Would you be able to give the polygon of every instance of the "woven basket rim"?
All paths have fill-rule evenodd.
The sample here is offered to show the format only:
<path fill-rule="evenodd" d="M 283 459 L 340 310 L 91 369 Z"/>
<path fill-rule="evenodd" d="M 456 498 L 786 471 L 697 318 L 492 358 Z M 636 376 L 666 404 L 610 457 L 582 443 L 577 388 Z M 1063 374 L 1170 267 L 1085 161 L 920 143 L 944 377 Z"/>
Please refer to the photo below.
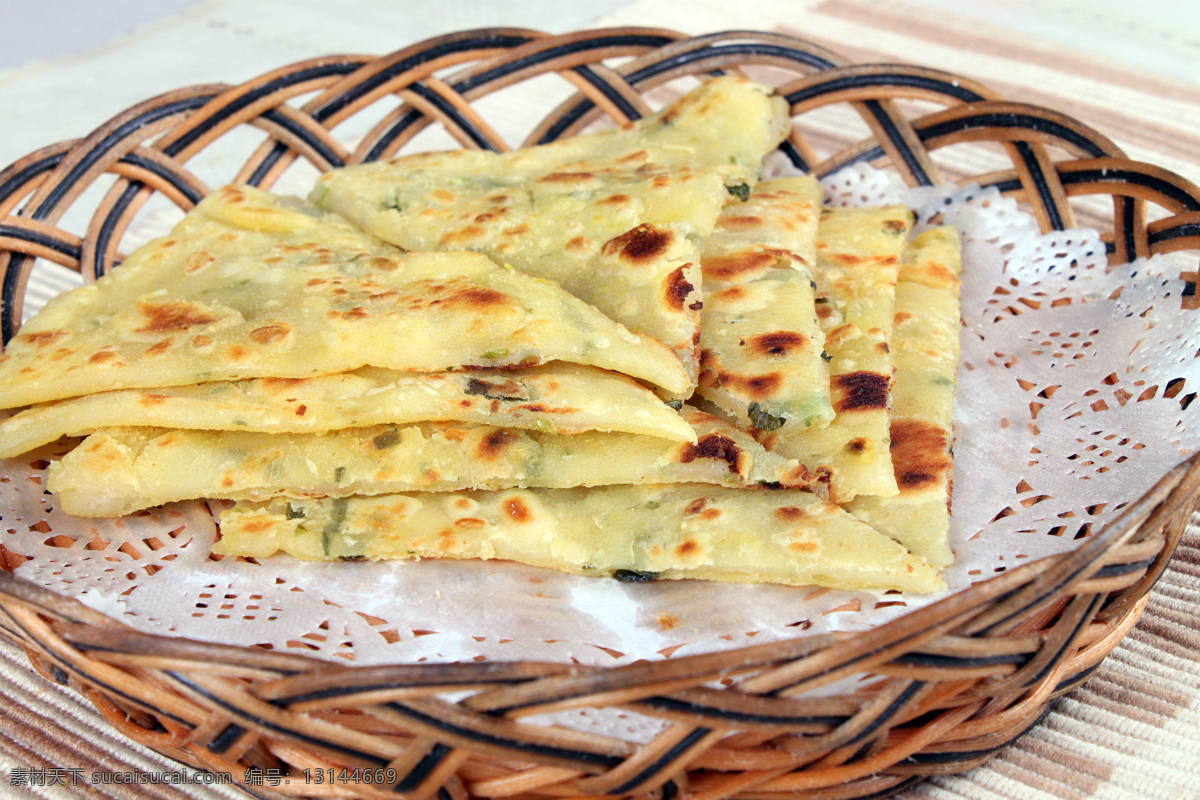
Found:
<path fill-rule="evenodd" d="M 1027 203 L 1045 231 L 1071 225 L 1070 196 L 1101 193 L 1114 197 L 1114 220 L 1106 239 L 1113 260 L 1200 248 L 1200 187 L 1154 165 L 1131 160 L 1106 136 L 1059 112 L 1005 99 L 976 82 L 913 64 L 855 64 L 828 50 L 783 34 L 731 30 L 694 37 L 658 28 L 610 28 L 555 35 L 517 28 L 462 31 L 420 42 L 382 57 L 330 55 L 288 64 L 238 85 L 210 84 L 179 88 L 133 106 L 79 139 L 48 145 L 0 170 L 0 274 L 4 289 L 0 323 L 5 342 L 14 333 L 32 260 L 44 257 L 96 277 L 115 262 L 120 234 L 150 191 L 159 191 L 186 209 L 207 187 L 185 168 L 186 160 L 227 130 L 253 123 L 275 136 L 254 155 L 239 176 L 269 186 L 296 156 L 326 168 L 344 160 L 393 152 L 432 118 L 467 143 L 496 145 L 472 117 L 469 100 L 540 71 L 566 74 L 580 90 L 530 135 L 536 138 L 574 132 L 602 110 L 622 120 L 641 112 L 639 93 L 683 74 L 702 74 L 750 63 L 774 66 L 791 59 L 797 75 L 779 89 L 799 111 L 833 101 L 850 103 L 870 122 L 875 135 L 815 162 L 806 142 L 795 142 L 788 154 L 797 165 L 824 176 L 852 164 L 883 159 L 910 184 L 934 183 L 940 172 L 930 153 L 945 145 L 982 140 L 1002 143 L 1014 167 L 975 178 Z M 167 684 L 188 703 L 210 708 L 225 689 L 221 675 L 245 675 L 278 705 L 321 709 L 320 693 L 358 702 L 362 687 L 382 680 L 499 686 L 443 742 L 423 728 L 411 748 L 431 759 L 430 740 L 452 753 L 471 750 L 464 729 L 481 735 L 481 717 L 530 708 L 571 707 L 582 696 L 644 707 L 665 695 L 693 703 L 680 719 L 726 720 L 733 712 L 700 687 L 710 676 L 731 670 L 762 671 L 755 685 L 778 706 L 789 706 L 790 690 L 829 669 L 894 663 L 947 635 L 986 637 L 991 632 L 1037 633 L 1059 648 L 1014 671 L 981 672 L 1019 701 L 1007 742 L 1029 726 L 1049 699 L 1081 681 L 1136 620 L 1149 590 L 1165 566 L 1200 490 L 1200 459 L 1196 455 L 1167 471 L 1157 486 L 1075 550 L 1016 568 L 864 633 L 820 635 L 650 663 L 587 667 L 529 661 L 348 667 L 309 657 L 142 634 L 81 604 L 11 576 L 14 563 L 5 558 L 0 576 L 0 632 L 22 644 L 47 675 L 84 687 L 110 722 L 159 750 L 196 765 L 254 764 L 274 728 L 264 723 L 230 760 L 212 744 L 225 731 L 198 723 L 181 735 L 185 718 L 137 699 L 128 683 L 104 684 L 123 668 L 157 675 L 151 697 L 162 697 Z M 574 791 L 668 795 L 687 771 L 689 749 L 705 737 L 601 757 L 580 743 L 569 755 L 543 753 L 507 728 L 497 736 L 521 746 L 479 745 L 479 753 L 526 753 L 534 765 L 579 764 L 592 757 L 590 778 L 561 777 Z M 896 690 L 890 710 L 859 711 L 881 728 L 910 725 L 918 708 L 947 742 L 980 709 L 965 699 L 944 701 L 945 676 Z M 893 791 L 926 774 L 978 764 L 977 750 L 904 768 L 879 756 L 892 751 L 880 740 L 860 754 L 842 753 L 847 779 L 864 792 Z M 384 119 L 354 151 L 339 145 L 326 127 L 405 86 L 420 113 L 406 129 L 400 112 Z M 73 237 L 55 225 L 92 180 L 105 173 L 121 176 L 97 209 L 87 237 Z M 408 773 L 414 795 L 466 796 L 442 752 L 435 769 Z M 912 96 L 945 100 L 944 109 L 908 120 L 892 101 Z M 249 707 L 240 699 L 211 719 L 246 719 Z M 316 94 L 301 107 L 256 117 L 305 92 Z M 873 777 L 874 758 L 891 771 L 886 787 Z M 197 668 L 203 676 L 177 684 L 166 676 Z M 1147 223 L 1147 206 L 1164 208 L 1166 216 Z M 1089 623 L 1106 633 L 1094 641 L 1082 633 Z M 857 739 L 844 736 L 830 754 Z"/>

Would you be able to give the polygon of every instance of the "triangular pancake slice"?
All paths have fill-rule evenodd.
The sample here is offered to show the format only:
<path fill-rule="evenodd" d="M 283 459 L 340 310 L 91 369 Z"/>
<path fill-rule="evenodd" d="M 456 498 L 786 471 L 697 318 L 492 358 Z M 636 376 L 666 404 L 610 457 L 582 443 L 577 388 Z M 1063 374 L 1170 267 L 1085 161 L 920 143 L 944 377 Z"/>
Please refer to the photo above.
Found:
<path fill-rule="evenodd" d="M 66 436 L 83 436 L 100 428 L 124 426 L 293 433 L 318 432 L 342 428 L 436 420 L 480 423 L 561 433 L 576 433 L 589 430 L 618 431 L 692 442 L 696 433 L 677 413 L 641 384 L 623 375 L 590 367 L 557 362 L 532 369 L 413 373 L 369 367 L 315 378 L 267 378 L 214 382 L 148 390 L 115 390 L 33 406 L 0 422 L 0 458 L 11 457 Z"/>
<path fill-rule="evenodd" d="M 55 297 L 21 329 L 0 358 L 0 409 L 112 389 L 147 388 L 256 377 L 306 378 L 369 366 L 428 372 L 466 366 L 481 368 L 523 366 L 561 360 L 609 368 L 678 392 L 690 382 L 672 351 L 650 337 L 634 334 L 553 283 L 500 267 L 482 255 L 464 252 L 404 254 L 358 231 L 337 216 L 247 187 L 227 187 L 206 198 L 168 236 L 140 248 L 117 269 L 95 283 Z"/>
<path fill-rule="evenodd" d="M 685 407 L 683 417 L 694 430 L 695 443 L 624 433 L 588 432 L 566 435 L 488 425 L 433 422 L 345 429 L 319 434 L 271 434 L 242 431 L 164 430 L 149 428 L 119 428 L 98 430 L 51 467 L 47 488 L 58 495 L 63 511 L 78 516 L 118 516 L 172 501 L 203 498 L 264 499 L 276 496 L 297 497 L 519 487 L 564 487 L 673 482 L 705 482 L 735 486 L 806 486 L 810 476 L 800 465 L 763 449 L 753 438 L 713 416 Z"/>
<path fill-rule="evenodd" d="M 817 313 L 826 336 L 825 350 L 830 359 L 831 398 L 836 417 L 823 429 L 811 428 L 793 433 L 783 430 L 767 433 L 760 439 L 771 449 L 799 461 L 814 472 L 824 473 L 829 483 L 829 499 L 841 503 L 861 494 L 887 496 L 898 493 L 889 452 L 889 414 L 893 364 L 889 349 L 893 320 L 895 286 L 910 223 L 908 210 L 901 205 L 875 209 L 823 209 L 818 227 L 817 261 L 815 271 Z"/>
<path fill-rule="evenodd" d="M 782 430 L 781 435 L 825 426 L 835 417 L 830 398 L 830 378 L 824 350 L 825 336 L 816 314 L 812 266 L 816 259 L 816 237 L 822 190 L 814 178 L 778 179 L 757 184 L 746 202 L 727 204 L 705 246 L 702 264 L 705 298 L 701 316 L 701 366 L 698 393 L 744 426 L 764 431 Z"/>
<path fill-rule="evenodd" d="M 945 589 L 937 570 L 833 504 L 805 491 L 741 491 L 728 488 L 682 484 L 604 487 L 595 489 L 508 490 L 496 492 L 436 493 L 242 503 L 221 514 L 221 538 L 213 549 L 218 553 L 259 558 L 283 551 L 307 560 L 459 558 L 506 559 L 577 574 L 637 580 L 694 578 L 721 581 L 816 585 L 847 589 L 895 589 L 929 593 Z"/>
<path fill-rule="evenodd" d="M 946 566 L 954 560 L 949 541 L 949 512 L 952 464 L 952 420 L 960 326 L 959 275 L 961 268 L 961 247 L 956 229 L 947 227 L 926 231 L 915 238 L 906 249 L 897 287 L 892 350 L 896 367 L 890 427 L 892 457 L 899 494 L 892 497 L 858 497 L 846 506 L 854 515 L 897 541 L 935 566 Z"/>
<path fill-rule="evenodd" d="M 786 131 L 787 107 L 765 87 L 738 77 L 713 79 L 656 114 L 625 127 L 507 153 L 464 151 L 419 154 L 334 170 L 321 176 L 310 198 L 320 206 L 338 212 L 378 237 L 411 251 L 427 251 L 463 248 L 486 254 L 499 263 L 556 282 L 635 332 L 651 335 L 673 349 L 694 380 L 700 305 L 699 244 L 712 230 L 721 207 L 735 193 L 744 193 L 756 179 L 762 157 L 777 145 Z"/>

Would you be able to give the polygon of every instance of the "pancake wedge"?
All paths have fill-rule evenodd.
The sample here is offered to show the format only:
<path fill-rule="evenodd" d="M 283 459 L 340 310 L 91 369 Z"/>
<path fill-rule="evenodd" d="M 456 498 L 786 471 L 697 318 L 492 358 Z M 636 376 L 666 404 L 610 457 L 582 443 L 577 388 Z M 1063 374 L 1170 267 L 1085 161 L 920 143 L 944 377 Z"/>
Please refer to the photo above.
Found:
<path fill-rule="evenodd" d="M 896 281 L 910 223 L 907 209 L 899 205 L 877 209 L 823 209 L 818 227 L 817 261 L 815 270 L 817 313 L 825 333 L 825 350 L 830 359 L 831 398 L 836 417 L 825 428 L 786 433 L 778 430 L 762 438 L 771 449 L 798 460 L 812 471 L 827 473 L 830 499 L 841 503 L 860 495 L 892 496 L 898 493 L 889 452 L 889 415 L 893 362 L 889 351 Z"/>
<path fill-rule="evenodd" d="M 675 355 L 658 341 L 631 332 L 551 282 L 499 267 L 484 256 L 463 252 L 401 254 L 334 215 L 247 187 L 228 187 L 206 198 L 166 237 L 140 248 L 112 273 L 90 285 L 56 296 L 20 330 L 0 358 L 0 409 L 108 390 L 158 387 L 257 377 L 305 378 L 371 366 L 426 373 L 460 367 L 525 366 L 560 360 L 612 369 L 676 391 L 685 390 L 690 380 Z"/>
<path fill-rule="evenodd" d="M 221 515 L 222 535 L 215 552 L 259 558 L 282 551 L 307 560 L 459 558 L 506 559 L 583 575 L 607 575 L 636 580 L 694 578 L 722 581 L 817 585 L 847 589 L 878 588 L 933 592 L 945 588 L 937 570 L 833 504 L 804 491 L 741 491 L 728 488 L 684 484 L 604 487 L 593 489 L 534 489 L 491 492 L 435 493 L 241 503 Z"/>
<path fill-rule="evenodd" d="M 696 433 L 678 414 L 642 385 L 620 374 L 558 361 L 533 369 L 462 372 L 408 373 L 371 367 L 312 378 L 263 378 L 141 390 L 116 390 L 32 406 L 0 422 L 0 458 L 14 456 L 66 436 L 86 435 L 100 428 L 124 426 L 293 433 L 307 433 L 380 424 L 403 424 L 431 420 L 467 422 L 572 434 L 588 430 L 619 431 L 693 442 Z"/>
<path fill-rule="evenodd" d="M 410 155 L 388 161 L 346 167 L 321 175 L 312 193 L 312 202 L 344 216 L 378 237 L 411 251 L 467 249 L 488 255 L 499 264 L 554 281 L 635 332 L 652 336 L 672 348 L 694 380 L 701 294 L 699 242 L 711 232 L 722 206 L 734 192 L 746 192 L 757 178 L 761 158 L 779 143 L 786 129 L 786 105 L 763 86 L 740 78 L 713 79 L 658 113 L 625 127 L 507 153 L 464 151 Z"/>
<path fill-rule="evenodd" d="M 345 429 L 319 434 L 272 434 L 243 431 L 165 430 L 149 428 L 118 428 L 98 430 L 51 467 L 47 487 L 58 495 L 65 513 L 93 517 L 118 516 L 172 501 L 197 498 L 264 499 L 276 496 L 295 497 L 519 487 L 566 487 L 645 483 L 700 482 L 739 486 L 770 485 L 805 486 L 810 476 L 800 465 L 763 449 L 753 438 L 715 417 L 686 407 L 682 415 L 695 433 L 695 443 L 624 433 L 587 432 L 565 435 L 487 425 L 433 422 Z"/>
<path fill-rule="evenodd" d="M 701 315 L 699 394 L 747 427 L 765 431 L 781 431 L 780 436 L 827 425 L 835 416 L 830 397 L 830 375 L 824 352 L 825 336 L 816 314 L 812 266 L 816 260 L 816 240 L 821 190 L 814 178 L 769 180 L 756 185 L 746 202 L 725 205 L 712 236 L 705 243 L 702 265 L 705 300 Z"/>
<path fill-rule="evenodd" d="M 959 346 L 960 311 L 958 274 L 961 270 L 961 246 L 955 228 L 945 227 L 920 233 L 906 248 L 897 286 L 892 350 L 896 366 L 890 427 L 892 463 L 900 494 L 892 497 L 858 497 L 846 506 L 854 515 L 897 541 L 935 566 L 946 566 L 954 560 L 949 541 L 949 521 L 952 462 L 952 416 Z"/>

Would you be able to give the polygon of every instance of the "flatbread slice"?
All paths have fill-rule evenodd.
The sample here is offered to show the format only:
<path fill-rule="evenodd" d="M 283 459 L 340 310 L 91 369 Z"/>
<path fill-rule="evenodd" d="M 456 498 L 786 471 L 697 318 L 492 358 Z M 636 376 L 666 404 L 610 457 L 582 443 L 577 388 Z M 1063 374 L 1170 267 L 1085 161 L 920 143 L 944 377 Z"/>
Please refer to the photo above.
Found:
<path fill-rule="evenodd" d="M 737 77 L 713 79 L 658 113 L 630 126 L 507 153 L 465 151 L 419 154 L 331 171 L 321 176 L 310 198 L 322 207 L 338 212 L 378 237 L 411 251 L 467 249 L 488 255 L 498 263 L 554 281 L 634 331 L 652 336 L 670 347 L 695 379 L 700 297 L 699 242 L 711 232 L 721 208 L 734 192 L 745 192 L 756 179 L 762 157 L 779 143 L 786 129 L 787 107 L 764 86 Z"/>
<path fill-rule="evenodd" d="M 893 362 L 888 348 L 892 330 L 895 286 L 910 223 L 908 211 L 903 205 L 874 209 L 823 209 L 819 224 L 815 275 L 817 312 L 826 336 L 825 350 L 830 359 L 831 398 L 836 417 L 824 429 L 770 432 L 760 439 L 772 449 L 798 461 L 813 471 L 825 473 L 829 483 L 829 500 L 843 503 L 859 495 L 893 496 L 898 492 L 889 453 L 889 415 Z"/>
<path fill-rule="evenodd" d="M 816 236 L 822 190 L 814 178 L 778 179 L 757 184 L 746 202 L 725 205 L 713 234 L 705 243 L 702 265 L 705 300 L 701 318 L 699 394 L 747 427 L 786 434 L 827 425 L 834 418 L 824 334 L 816 314 L 812 266 L 816 260 Z"/>
<path fill-rule="evenodd" d="M 408 373 L 371 367 L 313 378 L 267 378 L 215 382 L 149 390 L 115 390 L 33 406 L 0 422 L 0 458 L 11 457 L 66 436 L 84 436 L 100 428 L 124 426 L 293 433 L 315 432 L 380 424 L 402 424 L 430 420 L 468 422 L 573 434 L 588 430 L 619 431 L 693 442 L 696 434 L 677 412 L 638 382 L 620 374 L 558 361 L 536 369 L 462 372 Z"/>
<path fill-rule="evenodd" d="M 68 514 L 93 517 L 118 516 L 172 501 L 201 498 L 264 499 L 276 496 L 297 497 L 519 487 L 571 487 L 626 483 L 703 482 L 741 486 L 768 485 L 807 486 L 811 478 L 800 465 L 763 449 L 752 437 L 708 414 L 685 408 L 682 416 L 695 431 L 695 443 L 624 433 L 585 432 L 571 435 L 466 423 L 428 422 L 346 429 L 319 434 L 270 434 L 245 431 L 164 430 L 149 428 L 118 428 L 98 430 L 51 467 L 46 488 L 58 494 L 62 509 Z"/>
<path fill-rule="evenodd" d="M 899 494 L 891 498 L 860 496 L 847 505 L 848 510 L 874 528 L 890 536 L 938 568 L 950 564 L 954 557 L 949 540 L 952 457 L 952 419 L 960 330 L 959 275 L 961 268 L 961 245 L 955 228 L 943 227 L 921 233 L 906 248 L 896 291 L 895 324 L 891 346 L 897 369 L 893 386 L 890 448 Z"/>
<path fill-rule="evenodd" d="M 566 489 L 394 495 L 239 504 L 221 515 L 221 538 L 213 549 L 221 554 L 262 558 L 282 551 L 307 560 L 459 558 L 506 559 L 577 574 L 632 580 L 696 578 L 721 581 L 816 585 L 848 589 L 895 589 L 926 593 L 945 589 L 937 570 L 833 504 L 803 491 L 754 492 L 718 487 L 683 484 Z"/>
<path fill-rule="evenodd" d="M 672 351 L 650 337 L 632 333 L 551 282 L 501 268 L 482 255 L 463 252 L 401 254 L 331 214 L 247 187 L 228 187 L 206 198 L 170 234 L 134 252 L 119 268 L 93 284 L 56 296 L 20 331 L 0 357 L 0 409 L 114 389 L 147 388 L 256 377 L 305 378 L 371 366 L 426 372 L 465 366 L 490 368 L 532 365 L 557 360 L 588 364 L 628 374 L 674 391 L 686 389 L 690 380 Z"/>

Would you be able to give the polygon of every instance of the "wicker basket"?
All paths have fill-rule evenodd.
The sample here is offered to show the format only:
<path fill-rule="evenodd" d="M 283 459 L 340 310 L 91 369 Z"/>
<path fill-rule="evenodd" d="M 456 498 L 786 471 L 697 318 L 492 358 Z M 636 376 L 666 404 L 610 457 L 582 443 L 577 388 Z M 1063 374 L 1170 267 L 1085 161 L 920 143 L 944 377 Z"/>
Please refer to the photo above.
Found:
<path fill-rule="evenodd" d="M 85 694 L 118 730 L 165 754 L 199 768 L 230 773 L 263 797 L 637 796 L 879 798 L 929 776 L 971 769 L 1035 724 L 1051 699 L 1078 686 L 1136 622 L 1148 592 L 1171 556 L 1200 490 L 1200 470 L 1193 459 L 1166 473 L 1159 485 L 1073 552 L 1014 569 L 866 633 L 813 636 L 721 653 L 604 669 L 530 662 L 352 667 L 292 655 L 146 635 L 0 571 L 0 631 L 24 646 L 38 671 Z M 1104 235 L 1112 261 L 1200 247 L 1200 189 L 1153 165 L 1130 161 L 1105 137 L 1053 111 L 1004 100 L 969 80 L 913 66 L 853 64 L 811 43 L 773 34 L 740 31 L 690 39 L 665 30 L 625 28 L 552 36 L 526 30 L 469 31 L 427 41 L 381 58 L 333 56 L 290 65 L 237 86 L 209 85 L 181 89 L 134 106 L 82 139 L 46 147 L 0 172 L 0 329 L 6 342 L 19 327 L 26 284 L 35 259 L 47 259 L 95 278 L 119 262 L 118 241 L 140 210 L 156 194 L 187 210 L 209 190 L 187 167 L 193 156 L 244 125 L 268 135 L 225 180 L 271 186 L 300 158 L 320 170 L 390 156 L 435 122 L 466 147 L 507 148 L 472 104 L 500 88 L 551 73 L 578 89 L 532 130 L 529 144 L 571 135 L 604 113 L 620 122 L 646 113 L 645 93 L 676 77 L 745 68 L 770 77 L 799 121 L 782 149 L 797 167 L 823 176 L 860 161 L 893 168 L 910 186 L 946 180 L 932 154 L 944 146 L 989 147 L 1012 165 L 983 175 L 958 175 L 1017 197 L 1047 231 L 1073 225 L 1072 197 L 1112 197 Z M 644 745 L 523 723 L 531 713 L 574 707 L 627 708 L 671 720 L 665 731 Z M 872 135 L 825 155 L 804 135 L 806 114 L 838 106 L 855 110 Z M 812 698 L 806 690 L 861 672 L 878 676 L 867 692 Z M 370 770 L 370 782 L 318 786 L 299 779 L 303 772 Z M 352 151 L 332 129 L 374 109 L 377 120 Z M 85 237 L 71 236 L 58 226 L 69 209 L 90 219 Z M 261 784 L 253 770 L 275 770 L 298 779 Z M 736 675 L 736 689 L 712 688 Z M 9 571 L 21 558 L 4 552 Z M 1183 303 L 1193 302 L 1195 275 Z"/>

